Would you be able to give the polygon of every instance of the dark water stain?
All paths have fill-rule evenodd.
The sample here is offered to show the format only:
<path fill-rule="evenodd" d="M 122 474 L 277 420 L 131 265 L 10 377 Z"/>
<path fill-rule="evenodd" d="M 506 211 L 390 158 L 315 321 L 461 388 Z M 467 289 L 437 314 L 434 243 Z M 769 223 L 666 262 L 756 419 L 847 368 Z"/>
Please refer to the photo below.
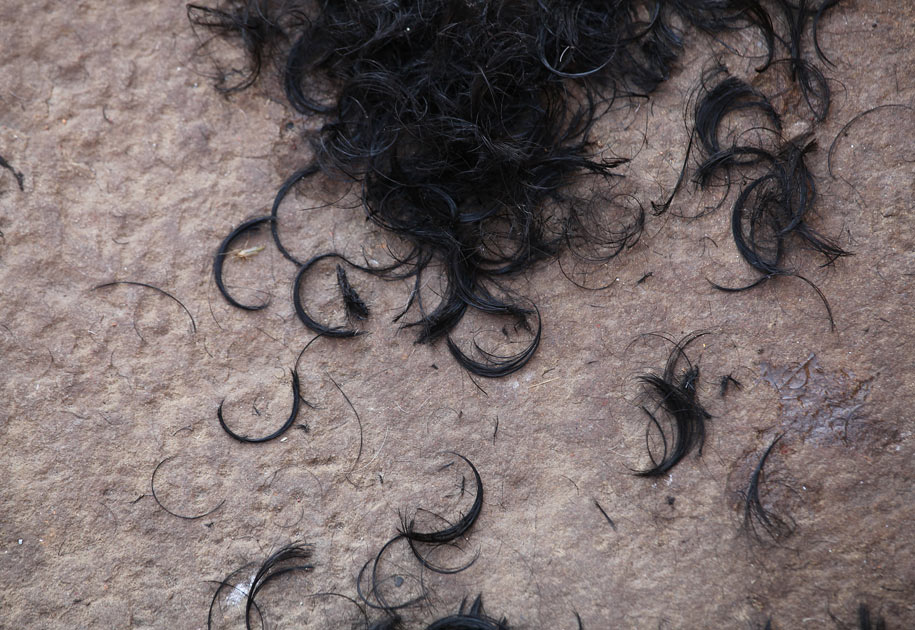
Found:
<path fill-rule="evenodd" d="M 796 434 L 805 442 L 821 445 L 830 445 L 838 443 L 849 444 L 863 437 L 867 426 L 865 407 L 874 377 L 860 378 L 845 369 L 831 372 L 823 368 L 815 355 L 811 353 L 806 359 L 798 364 L 783 367 L 764 362 L 760 363 L 760 379 L 774 388 L 779 393 L 779 418 L 783 428 Z"/>

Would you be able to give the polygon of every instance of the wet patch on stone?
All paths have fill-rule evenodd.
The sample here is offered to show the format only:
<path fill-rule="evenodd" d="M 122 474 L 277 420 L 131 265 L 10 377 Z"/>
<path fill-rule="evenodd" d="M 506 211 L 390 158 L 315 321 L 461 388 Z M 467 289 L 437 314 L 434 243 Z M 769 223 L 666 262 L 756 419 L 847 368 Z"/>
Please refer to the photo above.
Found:
<path fill-rule="evenodd" d="M 779 419 L 783 428 L 799 437 L 805 442 L 819 445 L 850 444 L 865 437 L 868 421 L 865 410 L 873 378 L 860 378 L 847 370 L 828 371 L 821 365 L 814 353 L 798 364 L 779 366 L 764 362 L 760 363 L 760 380 L 772 386 L 779 393 Z"/>

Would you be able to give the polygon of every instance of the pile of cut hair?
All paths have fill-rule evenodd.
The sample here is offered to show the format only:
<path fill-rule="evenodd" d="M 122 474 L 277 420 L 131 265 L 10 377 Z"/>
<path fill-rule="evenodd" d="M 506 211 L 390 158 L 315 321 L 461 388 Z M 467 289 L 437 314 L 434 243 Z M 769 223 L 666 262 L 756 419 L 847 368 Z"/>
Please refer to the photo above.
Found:
<path fill-rule="evenodd" d="M 492 0 L 230 0 L 214 7 L 187 5 L 193 27 L 239 40 L 247 53 L 248 67 L 219 70 L 217 88 L 228 94 L 250 87 L 266 69 L 276 66 L 290 105 L 300 114 L 322 116 L 322 125 L 310 138 L 311 156 L 281 187 L 268 217 L 279 252 L 300 267 L 296 288 L 312 265 L 293 256 L 279 239 L 277 210 L 283 198 L 300 180 L 318 174 L 356 182 L 367 218 L 405 241 L 408 247 L 385 266 L 339 258 L 349 267 L 379 276 L 416 281 L 406 308 L 397 321 L 415 307 L 418 314 L 401 325 L 417 328 L 419 344 L 447 337 L 449 351 L 469 372 L 490 377 L 503 376 L 523 367 L 539 345 L 539 311 L 505 284 L 506 279 L 566 250 L 593 263 L 610 260 L 638 241 L 646 213 L 612 194 L 624 158 L 607 158 L 593 143 L 592 127 L 619 100 L 643 99 L 667 78 L 683 46 L 683 34 L 688 26 L 709 34 L 745 28 L 757 29 L 767 49 L 759 69 L 785 67 L 818 119 L 825 116 L 830 92 L 822 73 L 803 57 L 802 44 L 809 24 L 816 53 L 825 61 L 816 38 L 817 22 L 838 1 L 740 0 Z M 464 352 L 449 335 L 469 309 L 514 319 L 533 337 L 526 349 L 509 357 L 479 350 L 479 360 Z M 438 304 L 424 305 L 420 288 L 430 267 L 441 270 L 443 290 Z M 770 178 L 759 184 L 757 194 L 771 183 L 806 186 L 805 176 L 796 169 L 779 179 Z M 783 272 L 776 261 L 759 256 L 754 266 L 769 275 Z M 309 317 L 302 322 L 317 332 L 333 335 L 341 330 Z M 810 236 L 794 213 L 780 229 Z M 784 158 L 796 166 L 804 149 Z M 231 304 L 239 305 L 216 279 Z M 776 58 L 783 47 L 788 57 Z"/>

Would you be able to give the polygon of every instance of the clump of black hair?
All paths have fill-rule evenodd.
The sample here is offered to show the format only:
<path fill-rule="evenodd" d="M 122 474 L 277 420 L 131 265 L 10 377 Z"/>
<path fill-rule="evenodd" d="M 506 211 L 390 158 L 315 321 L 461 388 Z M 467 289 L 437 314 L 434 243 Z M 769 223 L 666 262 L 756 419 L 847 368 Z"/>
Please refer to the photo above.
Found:
<path fill-rule="evenodd" d="M 296 572 L 309 572 L 315 568 L 311 563 L 302 563 L 311 559 L 313 552 L 313 546 L 309 544 L 294 543 L 281 548 L 265 559 L 256 572 L 246 590 L 241 591 L 245 597 L 245 610 L 244 614 L 246 630 L 252 630 L 252 613 L 257 612 L 262 627 L 266 627 L 264 616 L 256 601 L 258 595 L 265 586 L 280 576 Z M 219 582 L 211 600 L 208 614 L 207 625 L 208 630 L 213 627 L 213 611 L 220 593 L 225 589 L 240 589 L 232 583 L 243 573 L 250 569 L 252 565 L 245 565 L 229 574 L 225 579 Z"/>
<path fill-rule="evenodd" d="M 20 191 L 24 191 L 24 175 L 19 171 L 18 171 L 1 156 L 0 157 L 0 167 L 7 170 L 12 173 L 15 178 Z"/>
<path fill-rule="evenodd" d="M 484 376 L 502 376 L 521 368 L 539 345 L 539 316 L 526 349 L 507 357 L 479 350 L 480 360 L 467 356 L 449 335 L 469 309 L 514 319 L 525 329 L 537 310 L 505 288 L 503 280 L 567 249 L 591 262 L 610 260 L 638 241 L 645 215 L 609 195 L 624 159 L 602 157 L 591 143 L 592 127 L 618 97 L 641 98 L 667 78 L 684 42 L 675 18 L 709 33 L 752 26 L 760 31 L 768 49 L 761 70 L 773 65 L 777 40 L 787 43 L 790 69 L 810 103 L 828 100 L 828 87 L 801 57 L 801 36 L 808 21 L 815 31 L 820 15 L 837 1 L 825 0 L 817 10 L 777 1 L 790 36 L 777 38 L 773 19 L 761 0 L 693 0 L 604 2 L 599 0 L 477 1 L 455 0 L 342 0 L 315 3 L 304 0 L 229 0 L 216 7 L 187 5 L 192 25 L 239 39 L 249 57 L 248 67 L 221 72 L 217 87 L 228 94 L 253 85 L 270 61 L 277 67 L 288 102 L 298 113 L 325 115 L 323 126 L 311 139 L 312 161 L 290 177 L 277 195 L 272 214 L 273 236 L 282 255 L 303 268 L 307 267 L 278 238 L 276 210 L 291 186 L 314 173 L 359 182 L 362 206 L 369 220 L 404 239 L 409 250 L 386 267 L 355 266 L 378 276 L 416 279 L 410 302 L 418 314 L 401 325 L 416 328 L 419 344 L 447 337 L 449 350 L 468 371 Z M 441 272 L 444 286 L 439 303 L 429 307 L 421 298 L 422 277 L 434 263 Z M 307 327 L 324 332 L 313 318 L 302 319 Z"/>
<path fill-rule="evenodd" d="M 835 326 L 830 306 L 824 294 L 807 278 L 785 262 L 792 242 L 823 255 L 825 267 L 850 254 L 833 239 L 812 228 L 808 221 L 817 199 L 816 182 L 806 163 L 806 157 L 817 148 L 811 132 L 786 140 L 782 136 L 781 117 L 763 93 L 743 80 L 730 75 L 726 67 L 719 65 L 704 72 L 694 98 L 689 146 L 677 183 L 667 200 L 653 204 L 657 214 L 667 211 L 685 179 L 691 153 L 700 154 L 692 178 L 704 189 L 720 179 L 730 187 L 735 170 L 747 178 L 731 210 L 731 230 L 736 249 L 743 260 L 761 275 L 748 284 L 734 287 L 711 283 L 716 289 L 728 292 L 744 292 L 778 276 L 794 276 L 811 286 L 825 305 L 831 328 Z M 732 113 L 752 111 L 761 115 L 765 123 L 751 128 L 761 139 L 750 143 L 743 132 L 734 133 L 724 142 L 720 136 L 724 119 Z"/>
<path fill-rule="evenodd" d="M 406 540 L 412 553 L 424 569 L 443 574 L 454 574 L 464 571 L 476 562 L 476 555 L 462 566 L 451 568 L 440 567 L 432 564 L 420 550 L 421 545 L 437 547 L 453 544 L 468 533 L 477 521 L 482 511 L 484 492 L 482 479 L 477 469 L 471 461 L 462 455 L 451 452 L 469 466 L 473 474 L 476 490 L 474 500 L 469 510 L 454 523 L 436 515 L 447 523 L 447 527 L 434 531 L 417 531 L 414 519 L 408 519 L 405 515 L 401 515 L 401 526 L 397 534 L 386 542 L 375 556 L 364 564 L 357 578 L 357 591 L 361 599 L 368 607 L 385 611 L 388 615 L 395 615 L 398 610 L 414 605 L 426 599 L 427 595 L 425 585 L 419 579 L 420 593 L 403 601 L 392 603 L 386 599 L 383 586 L 390 578 L 379 577 L 379 566 L 388 549 L 401 540 Z M 464 493 L 464 478 L 462 477 L 461 495 Z M 393 576 L 402 583 L 404 576 Z"/>
<path fill-rule="evenodd" d="M 466 600 L 462 601 L 458 613 L 438 619 L 427 626 L 427 630 L 510 630 L 507 621 L 504 617 L 498 620 L 487 615 L 483 609 L 482 596 L 478 595 L 465 612 Z"/>
<path fill-rule="evenodd" d="M 632 15 L 604 34 L 612 16 L 591 7 L 581 12 L 547 11 L 533 3 L 391 2 L 371 1 L 324 3 L 316 13 L 303 3 L 231 2 L 223 8 L 188 7 L 192 22 L 223 33 L 234 28 L 251 54 L 251 66 L 239 82 L 223 87 L 227 92 L 244 88 L 257 78 L 267 57 L 286 60 L 281 70 L 285 92 L 293 108 L 302 113 L 328 113 L 328 120 L 312 140 L 315 165 L 328 176 L 359 180 L 366 217 L 378 225 L 405 238 L 412 250 L 392 267 L 362 269 L 389 277 L 415 277 L 417 288 L 429 264 L 440 264 L 445 281 L 441 302 L 430 308 L 417 298 L 418 318 L 402 325 L 418 328 L 417 342 L 429 342 L 447 336 L 469 308 L 526 322 L 536 312 L 502 288 L 499 280 L 531 266 L 534 262 L 555 255 L 566 242 L 601 240 L 608 259 L 636 241 L 643 217 L 621 207 L 616 226 L 594 227 L 584 208 L 573 208 L 563 189 L 590 176 L 606 186 L 623 160 L 594 158 L 588 137 L 600 106 L 596 88 L 584 79 L 593 60 L 582 52 L 548 63 L 550 51 L 568 48 L 565 39 L 583 36 L 590 42 L 583 48 L 610 63 L 627 44 L 611 40 L 622 34 L 629 40 L 636 35 Z M 471 372 L 493 377 L 517 369 L 529 359 L 540 340 L 535 332 L 528 348 L 509 360 L 486 354 L 481 362 L 468 358 L 454 342 L 447 346 Z M 333 107 L 309 92 L 316 75 L 339 87 Z M 644 87 L 657 83 L 641 76 L 661 76 L 657 68 L 640 70 L 636 83 Z M 277 239 L 280 249 L 290 260 L 305 267 Z M 571 90 L 565 75 L 583 75 Z M 645 60 L 645 69 L 658 65 Z"/>
<path fill-rule="evenodd" d="M 402 515 L 402 525 L 400 531 L 400 535 L 406 538 L 413 554 L 424 567 L 435 572 L 444 573 L 455 573 L 463 570 L 470 566 L 475 560 L 458 569 L 445 569 L 432 565 L 420 552 L 416 545 L 420 544 L 440 546 L 449 544 L 463 536 L 471 529 L 481 513 L 483 505 L 483 484 L 480 474 L 472 462 L 462 455 L 456 454 L 470 467 L 473 473 L 476 489 L 474 501 L 467 513 L 454 523 L 437 531 L 425 532 L 417 531 L 414 520 Z"/>
<path fill-rule="evenodd" d="M 838 258 L 850 255 L 832 239 L 815 231 L 805 220 L 816 199 L 815 181 L 805 162 L 805 156 L 817 146 L 808 134 L 791 140 L 775 155 L 759 152 L 770 164 L 765 173 L 748 184 L 742 191 L 733 207 L 731 221 L 734 240 L 741 257 L 756 270 L 762 274 L 761 278 L 745 288 L 749 288 L 777 275 L 790 275 L 802 277 L 782 264 L 787 238 L 795 236 L 807 247 L 823 255 L 825 259 L 824 265 L 829 265 Z M 733 291 L 745 289 L 728 289 L 715 284 L 717 288 Z"/>
<path fill-rule="evenodd" d="M 694 340 L 708 333 L 693 333 L 674 343 L 663 373 L 640 375 L 639 380 L 647 386 L 648 392 L 658 406 L 671 417 L 671 430 L 666 432 L 663 425 L 652 411 L 643 405 L 642 409 L 649 419 L 649 424 L 646 430 L 646 442 L 652 464 L 650 468 L 635 472 L 640 476 L 661 476 L 666 474 L 694 448 L 701 454 L 706 432 L 705 421 L 712 418 L 698 400 L 697 389 L 700 367 L 691 363 L 685 353 L 686 347 Z M 656 459 L 648 443 L 652 427 L 659 432 L 663 443 L 663 452 L 660 459 Z M 677 368 L 681 361 L 686 361 L 686 368 L 677 376 Z M 671 442 L 668 446 L 668 433 L 671 433 Z"/>
<path fill-rule="evenodd" d="M 336 267 L 337 280 L 344 302 L 344 306 L 348 316 L 360 320 L 364 320 L 368 318 L 369 314 L 369 310 L 367 305 L 349 281 L 345 268 L 338 264 Z"/>
<path fill-rule="evenodd" d="M 872 625 L 871 620 L 871 615 L 869 607 L 864 603 L 859 604 L 858 616 L 859 630 L 886 630 L 886 622 L 882 617 L 878 615 Z"/>
<path fill-rule="evenodd" d="M 391 615 L 383 618 L 372 623 L 368 628 L 368 630 L 395 630 L 402 627 L 400 617 L 396 615 Z"/>

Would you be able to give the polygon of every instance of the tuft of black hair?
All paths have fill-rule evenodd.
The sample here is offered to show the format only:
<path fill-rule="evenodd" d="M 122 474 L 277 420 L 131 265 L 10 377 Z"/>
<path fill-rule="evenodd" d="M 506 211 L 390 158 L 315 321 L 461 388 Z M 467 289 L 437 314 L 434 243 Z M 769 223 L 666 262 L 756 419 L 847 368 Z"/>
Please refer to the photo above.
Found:
<path fill-rule="evenodd" d="M 650 468 L 635 472 L 640 476 L 661 476 L 667 473 L 691 451 L 696 448 L 700 456 L 706 435 L 705 421 L 712 417 L 698 401 L 697 390 L 699 367 L 691 363 L 685 353 L 686 347 L 696 339 L 708 333 L 692 333 L 674 344 L 662 374 L 648 374 L 640 376 L 639 380 L 646 385 L 657 406 L 664 410 L 672 420 L 670 445 L 663 425 L 646 406 L 640 407 L 650 420 L 646 430 L 646 443 L 652 464 Z M 660 433 L 663 444 L 663 455 L 656 460 L 648 440 L 653 427 Z M 687 363 L 687 368 L 677 375 L 676 370 L 681 359 Z"/>
<path fill-rule="evenodd" d="M 458 613 L 439 619 L 428 625 L 426 630 L 510 630 L 507 621 L 504 617 L 498 620 L 487 615 L 483 609 L 482 596 L 478 595 L 465 612 L 466 600 L 462 601 Z"/>
<path fill-rule="evenodd" d="M 343 298 L 345 310 L 349 316 L 363 321 L 369 317 L 369 310 L 367 305 L 349 281 L 346 271 L 339 263 L 336 267 L 337 281 Z"/>
<path fill-rule="evenodd" d="M 252 630 L 251 618 L 253 610 L 258 613 L 262 627 L 265 627 L 263 614 L 256 602 L 257 596 L 265 586 L 279 577 L 294 572 L 308 572 L 314 569 L 314 565 L 304 562 L 310 559 L 313 553 L 313 546 L 305 543 L 294 543 L 281 548 L 266 558 L 256 572 L 245 594 L 245 624 L 246 630 Z M 224 588 L 237 588 L 231 583 L 241 572 L 247 570 L 250 565 L 246 565 L 228 575 L 225 579 L 219 582 L 210 604 L 207 622 L 208 630 L 213 628 L 213 609 L 220 594 Z"/>
<path fill-rule="evenodd" d="M 770 444 L 761 457 L 750 478 L 747 488 L 741 492 L 744 500 L 744 515 L 743 526 L 745 531 L 752 534 L 761 543 L 763 533 L 776 542 L 780 542 L 791 536 L 795 530 L 795 523 L 790 517 L 780 516 L 764 506 L 761 499 L 760 492 L 765 464 L 775 446 L 785 434 L 779 434 Z"/>
<path fill-rule="evenodd" d="M 886 630 L 886 625 L 885 621 L 882 617 L 878 616 L 874 619 L 872 623 L 870 610 L 866 603 L 861 603 L 858 610 L 858 621 L 860 630 Z"/>

